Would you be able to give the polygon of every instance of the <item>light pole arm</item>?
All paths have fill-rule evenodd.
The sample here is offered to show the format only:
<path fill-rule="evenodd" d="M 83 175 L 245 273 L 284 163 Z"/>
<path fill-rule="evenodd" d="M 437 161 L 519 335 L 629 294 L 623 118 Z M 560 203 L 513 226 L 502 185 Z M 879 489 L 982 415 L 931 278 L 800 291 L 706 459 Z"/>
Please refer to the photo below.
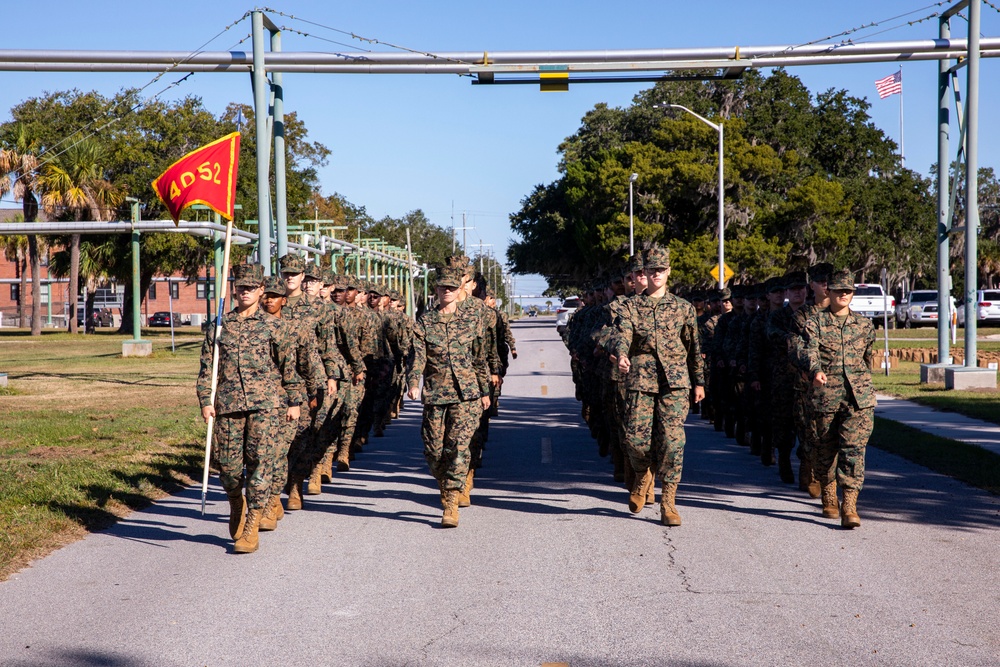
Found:
<path fill-rule="evenodd" d="M 667 107 L 672 108 L 679 109 L 684 111 L 695 117 L 716 131 L 721 133 L 721 123 L 717 124 L 710 121 L 699 114 L 682 105 L 672 104 L 668 104 Z"/>

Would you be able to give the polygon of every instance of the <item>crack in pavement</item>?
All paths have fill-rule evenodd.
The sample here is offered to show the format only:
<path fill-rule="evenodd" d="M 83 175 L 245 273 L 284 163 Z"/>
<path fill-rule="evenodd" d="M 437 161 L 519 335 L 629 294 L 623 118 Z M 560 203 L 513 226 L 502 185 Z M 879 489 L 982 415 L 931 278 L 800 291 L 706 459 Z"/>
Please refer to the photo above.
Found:
<path fill-rule="evenodd" d="M 664 531 L 664 539 L 668 548 L 667 557 L 667 564 L 668 570 L 675 570 L 682 586 L 685 592 L 695 594 L 702 594 L 702 591 L 696 590 L 693 586 L 690 577 L 688 576 L 684 567 L 678 566 L 676 556 L 678 548 L 670 536 L 669 529 Z"/>

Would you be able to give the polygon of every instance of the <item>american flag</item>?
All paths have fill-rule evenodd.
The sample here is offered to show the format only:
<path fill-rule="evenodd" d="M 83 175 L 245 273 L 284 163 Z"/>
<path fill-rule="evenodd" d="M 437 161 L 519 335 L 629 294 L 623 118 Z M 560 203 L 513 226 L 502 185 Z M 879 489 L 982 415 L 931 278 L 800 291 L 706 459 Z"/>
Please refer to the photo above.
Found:
<path fill-rule="evenodd" d="M 875 83 L 880 100 L 894 94 L 901 94 L 902 90 L 902 74 L 900 70 L 895 73 L 877 81 Z"/>

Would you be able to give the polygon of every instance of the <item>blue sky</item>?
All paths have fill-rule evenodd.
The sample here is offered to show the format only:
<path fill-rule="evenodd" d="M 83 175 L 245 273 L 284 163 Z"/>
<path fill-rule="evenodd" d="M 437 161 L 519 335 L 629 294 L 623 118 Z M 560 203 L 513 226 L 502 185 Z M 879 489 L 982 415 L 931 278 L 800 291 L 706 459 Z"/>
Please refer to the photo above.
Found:
<path fill-rule="evenodd" d="M 501 257 L 511 239 L 508 217 L 535 185 L 556 179 L 557 145 L 578 128 L 581 117 L 598 102 L 625 107 L 646 84 L 574 85 L 568 93 L 539 93 L 537 86 L 471 86 L 469 79 L 448 75 L 284 75 L 285 107 L 303 118 L 313 138 L 333 149 L 330 164 L 319 172 L 324 194 L 338 192 L 379 218 L 421 208 L 435 224 L 447 227 L 467 211 L 469 243 L 486 242 Z M 422 51 L 479 51 L 664 48 L 801 44 L 879 21 L 881 25 L 858 33 L 866 41 L 929 39 L 937 36 L 937 20 L 907 25 L 941 8 L 928 1 L 875 0 L 735 2 L 546 0 L 487 3 L 371 0 L 349 3 L 274 0 L 269 6 L 295 17 Z M 157 3 L 100 0 L 9 3 L 3 13 L 6 28 L 1 48 L 195 50 L 254 6 L 229 0 Z M 936 157 L 936 62 L 903 65 L 906 165 L 926 174 Z M 834 87 L 871 99 L 874 122 L 898 141 L 899 98 L 877 99 L 873 81 L 897 70 L 894 64 L 812 66 L 791 69 L 814 93 Z M 95 89 L 110 95 L 121 87 L 145 85 L 152 74 L 0 73 L 0 121 L 7 120 L 10 107 L 28 97 L 66 88 Z M 168 97 L 196 94 L 218 115 L 231 100 L 253 104 L 248 75 L 201 73 L 169 92 Z M 998 136 L 991 110 L 997 108 L 1000 60 L 983 59 L 980 152 L 982 165 L 996 167 Z M 272 12 L 274 23 L 345 43 L 346 47 L 284 31 L 284 51 L 361 51 L 369 45 Z M 208 45 L 207 50 L 227 50 L 251 32 L 247 18 Z M 1000 12 L 983 4 L 981 33 L 1000 37 Z M 527 276 L 518 281 L 518 293 L 540 292 L 545 286 L 543 279 Z M 967 25 L 960 18 L 952 22 L 955 37 L 964 37 Z M 181 75 L 170 75 L 149 90 L 154 93 Z M 238 50 L 251 50 L 249 39 Z"/>

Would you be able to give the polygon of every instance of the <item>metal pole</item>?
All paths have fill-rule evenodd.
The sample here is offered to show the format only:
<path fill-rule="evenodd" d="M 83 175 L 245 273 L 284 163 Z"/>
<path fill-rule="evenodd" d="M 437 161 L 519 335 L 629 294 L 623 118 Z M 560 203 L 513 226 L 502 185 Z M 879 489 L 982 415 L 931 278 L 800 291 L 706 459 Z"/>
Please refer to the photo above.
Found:
<path fill-rule="evenodd" d="M 271 246 L 270 231 L 271 219 L 269 203 L 269 182 L 268 175 L 269 147 L 267 127 L 268 107 L 267 97 L 268 85 L 264 62 L 264 41 L 263 13 L 256 9 L 252 14 L 253 71 L 252 75 L 254 100 L 258 213 L 258 251 L 260 262 L 263 266 L 265 275 L 271 276 Z"/>
<path fill-rule="evenodd" d="M 286 162 L 283 111 L 283 75 L 279 72 L 272 72 L 273 110 L 273 129 L 274 163 L 277 255 L 283 257 L 288 251 L 286 173 L 285 160 Z M 273 31 L 270 35 L 272 52 L 281 52 L 281 31 Z"/>
<path fill-rule="evenodd" d="M 629 253 L 630 259 L 634 254 L 634 227 L 633 204 L 633 186 L 635 181 L 634 174 L 629 178 L 629 219 L 630 223 L 629 234 Z"/>
<path fill-rule="evenodd" d="M 968 7 L 968 63 L 967 67 L 968 89 L 966 123 L 966 182 L 965 193 L 966 203 L 965 296 L 964 300 L 965 316 L 965 368 L 977 368 L 977 346 L 976 293 L 978 285 L 977 239 L 979 228 L 978 181 L 978 123 L 980 52 L 980 30 L 981 0 L 971 0 Z"/>
<path fill-rule="evenodd" d="M 141 233 L 134 227 L 140 220 L 140 202 L 136 200 L 131 202 L 131 211 L 133 227 L 131 238 L 132 262 L 132 287 L 133 309 L 132 313 L 133 335 L 132 339 L 137 342 L 141 340 L 141 328 L 140 305 L 141 301 L 140 284 L 140 263 L 139 259 L 140 247 L 139 242 Z M 50 302 L 52 292 L 50 282 Z"/>
<path fill-rule="evenodd" d="M 725 287 L 724 265 L 724 128 L 721 117 L 718 126 L 718 164 L 718 179 L 719 183 L 718 188 L 718 286 L 720 290 Z"/>
<path fill-rule="evenodd" d="M 939 65 L 938 90 L 938 160 L 937 164 L 938 244 L 937 252 L 938 318 L 937 330 L 938 336 L 938 363 L 946 363 L 951 354 L 948 330 L 951 317 L 946 323 L 943 313 L 950 313 L 950 298 L 951 294 L 950 273 L 949 206 L 950 202 L 949 167 L 950 98 L 951 92 L 949 69 L 951 65 L 951 60 L 940 60 Z M 943 39 L 950 39 L 950 19 L 944 18 L 939 21 L 939 36 Z"/>

